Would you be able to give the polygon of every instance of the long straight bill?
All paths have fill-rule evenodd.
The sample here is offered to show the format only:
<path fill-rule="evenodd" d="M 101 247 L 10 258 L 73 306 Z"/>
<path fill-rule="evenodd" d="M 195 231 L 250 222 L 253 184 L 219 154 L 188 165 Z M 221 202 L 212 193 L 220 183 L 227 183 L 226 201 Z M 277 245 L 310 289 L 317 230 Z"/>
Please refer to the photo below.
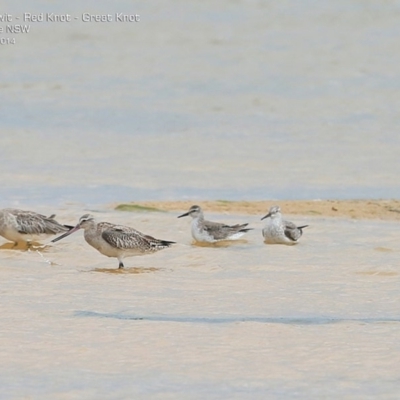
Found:
<path fill-rule="evenodd" d="M 55 243 L 56 242 L 66 237 L 80 229 L 80 225 L 79 224 L 65 233 L 54 239 L 51 242 Z"/>
<path fill-rule="evenodd" d="M 191 213 L 187 212 L 183 214 L 178 216 L 177 218 L 179 218 L 187 216 Z"/>

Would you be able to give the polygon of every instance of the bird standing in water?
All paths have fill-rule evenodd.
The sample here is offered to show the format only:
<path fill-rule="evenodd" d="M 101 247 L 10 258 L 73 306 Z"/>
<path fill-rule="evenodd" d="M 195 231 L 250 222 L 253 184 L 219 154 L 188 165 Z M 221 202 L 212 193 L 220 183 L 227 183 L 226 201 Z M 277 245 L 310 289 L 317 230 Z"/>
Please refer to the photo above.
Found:
<path fill-rule="evenodd" d="M 291 222 L 283 220 L 282 217 L 281 210 L 279 206 L 272 206 L 267 215 L 260 219 L 262 220 L 267 218 L 271 218 L 269 222 L 264 228 L 262 232 L 266 243 L 273 244 L 284 244 L 291 245 L 296 244 L 302 235 L 303 231 L 301 230 L 309 225 L 297 226 Z"/>
<path fill-rule="evenodd" d="M 30 246 L 32 242 L 40 241 L 54 235 L 65 232 L 72 228 L 72 226 L 61 224 L 54 219 L 55 215 L 47 217 L 32 211 L 26 211 L 17 209 L 8 208 L 0 210 L 0 235 L 9 240 L 15 243 L 14 247 L 20 244 Z"/>
<path fill-rule="evenodd" d="M 243 236 L 248 231 L 253 228 L 246 228 L 247 224 L 228 225 L 221 223 L 208 221 L 204 219 L 204 215 L 202 210 L 197 204 L 190 207 L 188 212 L 178 216 L 178 218 L 188 216 L 192 216 L 191 230 L 192 236 L 196 241 L 201 242 L 213 243 L 225 240 L 236 240 Z"/>
<path fill-rule="evenodd" d="M 119 264 L 119 269 L 124 268 L 123 259 L 127 257 L 143 255 L 153 253 L 171 246 L 176 242 L 156 239 L 152 236 L 146 235 L 130 227 L 104 222 L 97 222 L 93 216 L 89 214 L 85 214 L 79 220 L 78 224 L 68 232 L 51 241 L 56 242 L 80 229 L 84 229 L 84 237 L 87 243 L 93 247 L 105 256 L 118 258 Z"/>

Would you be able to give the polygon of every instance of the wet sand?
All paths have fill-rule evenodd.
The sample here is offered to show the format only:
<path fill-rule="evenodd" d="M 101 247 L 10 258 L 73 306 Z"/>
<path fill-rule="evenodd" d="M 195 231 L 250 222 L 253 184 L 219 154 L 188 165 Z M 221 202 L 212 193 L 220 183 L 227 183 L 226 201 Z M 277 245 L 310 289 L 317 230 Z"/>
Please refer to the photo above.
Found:
<path fill-rule="evenodd" d="M 279 204 L 284 214 L 303 215 L 309 215 L 327 217 L 337 217 L 359 219 L 400 220 L 400 200 L 314 200 L 304 201 L 300 200 L 290 201 L 228 201 L 224 200 L 210 201 L 200 201 L 192 200 L 190 201 L 159 201 L 137 202 L 124 204 L 120 204 L 115 206 L 126 210 L 139 211 L 141 207 L 146 208 L 153 208 L 166 211 L 180 211 L 189 209 L 191 205 L 196 204 L 200 205 L 204 211 L 223 213 L 258 215 L 265 215 L 270 207 L 275 204 Z"/>

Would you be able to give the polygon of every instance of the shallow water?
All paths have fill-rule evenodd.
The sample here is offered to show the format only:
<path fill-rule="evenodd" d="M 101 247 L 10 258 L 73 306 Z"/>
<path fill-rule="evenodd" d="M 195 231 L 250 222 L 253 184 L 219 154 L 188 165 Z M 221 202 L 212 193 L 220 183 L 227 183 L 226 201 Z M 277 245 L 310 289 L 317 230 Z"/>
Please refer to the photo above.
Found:
<path fill-rule="evenodd" d="M 104 0 L 91 1 L 85 11 L 78 0 L 59 5 L 45 0 L 15 2 L 7 0 L 2 2 L 4 9 L 15 14 L 47 12 L 70 13 L 79 19 L 70 23 L 32 23 L 29 34 L 19 35 L 15 46 L 1 46 L 0 71 L 0 115 L 2 131 L 0 139 L 0 168 L 2 172 L 2 203 L 63 204 L 68 201 L 101 204 L 113 201 L 183 199 L 232 199 L 399 198 L 398 172 L 400 144 L 398 111 L 400 104 L 398 66 L 400 62 L 397 39 L 400 33 L 397 15 L 399 2 L 334 1 L 326 2 L 285 0 L 278 2 L 192 1 L 188 3 L 167 1 L 143 2 L 119 1 L 117 5 Z M 84 23 L 79 20 L 84 11 L 100 14 L 120 12 L 140 14 L 139 23 Z"/>
<path fill-rule="evenodd" d="M 88 1 L 83 11 L 81 2 L 21 1 L 2 0 L 2 11 L 14 14 L 48 12 L 76 14 L 128 12 L 140 14 L 140 23 L 33 23 L 29 34 L 18 35 L 16 45 L 0 47 L 0 134 L 1 207 L 18 207 L 56 215 L 63 222 L 73 224 L 88 210 L 104 220 L 130 225 L 156 237 L 178 241 L 172 248 L 150 256 L 126 259 L 126 271 L 117 271 L 117 260 L 107 259 L 88 246 L 79 233 L 38 251 L 16 251 L 0 240 L 0 399 L 182 399 L 399 398 L 399 258 L 398 223 L 293 217 L 298 224 L 309 224 L 298 247 L 263 245 L 259 217 L 211 214 L 212 219 L 235 223 L 249 221 L 254 228 L 243 241 L 224 247 L 192 246 L 188 219 L 178 220 L 174 213 L 127 213 L 110 211 L 108 203 L 139 200 L 222 199 L 400 198 L 398 179 L 400 146 L 398 20 L 399 2 L 285 0 L 277 2 L 235 1 L 135 1 Z"/>
<path fill-rule="evenodd" d="M 139 398 L 338 398 L 396 398 L 398 394 L 400 352 L 398 334 L 400 324 L 398 263 L 400 251 L 395 223 L 376 221 L 360 221 L 320 218 L 295 218 L 296 222 L 309 224 L 298 246 L 264 245 L 260 231 L 263 224 L 257 217 L 210 214 L 210 219 L 228 222 L 249 222 L 255 229 L 246 235 L 246 239 L 227 247 L 200 247 L 192 244 L 188 219 L 176 219 L 177 213 L 128 213 L 103 210 L 96 213 L 98 219 L 127 224 L 157 237 L 177 241 L 176 246 L 153 255 L 125 259 L 126 271 L 117 271 L 117 260 L 104 257 L 85 243 L 80 231 L 39 252 L 2 250 L 0 259 L 2 279 L 0 384 L 2 388 L 1 398 L 21 398 L 25 395 L 43 399 L 66 398 L 92 399 Z M 59 219 L 71 223 L 79 216 L 79 210 L 60 210 Z"/>

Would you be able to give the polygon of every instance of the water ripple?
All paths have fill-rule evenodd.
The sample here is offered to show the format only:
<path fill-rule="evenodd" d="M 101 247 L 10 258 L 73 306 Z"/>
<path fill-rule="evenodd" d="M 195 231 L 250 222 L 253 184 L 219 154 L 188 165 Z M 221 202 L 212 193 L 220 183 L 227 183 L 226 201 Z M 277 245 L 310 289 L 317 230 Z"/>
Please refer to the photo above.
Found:
<path fill-rule="evenodd" d="M 213 324 L 244 323 L 251 322 L 270 324 L 307 325 L 322 325 L 351 322 L 370 324 L 377 323 L 400 322 L 400 317 L 378 317 L 356 318 L 326 317 L 317 316 L 299 317 L 273 317 L 251 316 L 232 316 L 210 317 L 173 316 L 162 315 L 154 316 L 135 315 L 122 313 L 105 313 L 81 310 L 74 313 L 74 316 L 81 317 L 110 318 L 112 319 L 125 320 L 163 322 L 190 323 Z"/>

